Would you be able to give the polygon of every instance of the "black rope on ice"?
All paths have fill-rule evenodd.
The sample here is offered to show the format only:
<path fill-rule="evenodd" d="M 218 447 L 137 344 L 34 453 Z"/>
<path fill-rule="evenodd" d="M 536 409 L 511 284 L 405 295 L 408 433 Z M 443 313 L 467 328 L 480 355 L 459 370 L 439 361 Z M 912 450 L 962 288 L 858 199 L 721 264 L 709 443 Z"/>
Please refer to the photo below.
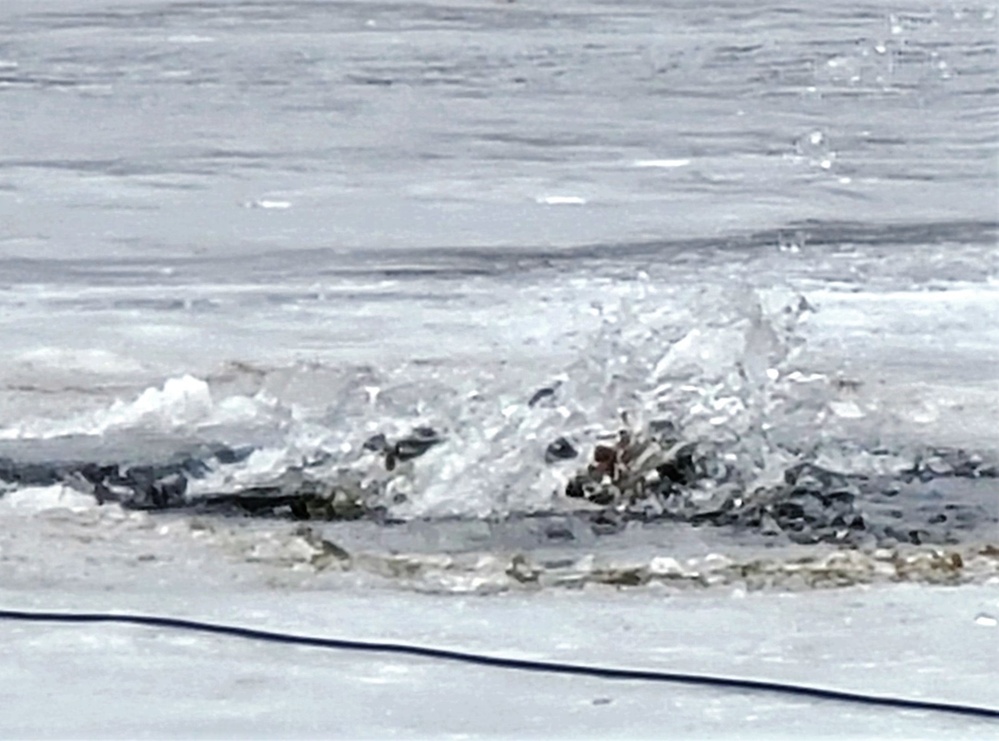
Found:
<path fill-rule="evenodd" d="M 690 674 L 509 658 L 426 646 L 381 642 L 371 642 L 290 634 L 244 627 L 162 616 L 127 614 L 48 612 L 0 610 L 0 619 L 14 621 L 70 623 L 78 624 L 115 623 L 213 634 L 242 639 L 316 648 L 406 655 L 441 661 L 452 661 L 496 668 L 543 673 L 593 677 L 601 679 L 672 683 L 794 695 L 829 701 L 847 702 L 864 705 L 957 714 L 999 721 L 999 709 L 986 707 L 858 693 L 818 687 L 762 680 L 695 674 Z"/>

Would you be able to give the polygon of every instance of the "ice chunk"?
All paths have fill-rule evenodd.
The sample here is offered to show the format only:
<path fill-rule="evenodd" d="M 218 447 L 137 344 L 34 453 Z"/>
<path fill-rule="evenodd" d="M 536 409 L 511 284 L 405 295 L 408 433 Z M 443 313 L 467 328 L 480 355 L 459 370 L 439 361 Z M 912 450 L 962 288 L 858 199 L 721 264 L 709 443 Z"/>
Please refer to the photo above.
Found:
<path fill-rule="evenodd" d="M 13 509 L 22 512 L 41 512 L 49 510 L 64 509 L 76 512 L 85 511 L 98 506 L 97 501 L 91 496 L 74 490 L 62 484 L 56 484 L 48 487 L 28 487 L 9 492 L 0 498 L 0 508 Z"/>
<path fill-rule="evenodd" d="M 633 164 L 634 167 L 643 168 L 677 168 L 686 166 L 690 164 L 692 160 L 679 158 L 677 159 L 660 159 L 636 160 Z"/>
<path fill-rule="evenodd" d="M 283 200 L 269 199 L 257 199 L 259 200 L 249 201 L 243 205 L 247 208 L 269 209 L 276 210 L 283 210 L 291 208 L 291 202 Z"/>
<path fill-rule="evenodd" d="M 536 198 L 538 203 L 546 205 L 582 205 L 586 203 L 585 198 L 575 196 L 547 195 Z"/>
<path fill-rule="evenodd" d="M 195 423 L 205 419 L 212 411 L 212 401 L 208 383 L 189 374 L 178 378 L 167 379 L 162 389 L 148 388 L 133 402 L 129 403 L 119 402 L 112 406 L 104 423 L 105 428 L 118 427 L 128 427 L 144 422 L 169 428 L 176 426 Z"/>
<path fill-rule="evenodd" d="M 857 419 L 865 417 L 865 413 L 855 402 L 849 401 L 829 401 L 829 409 L 838 417 L 844 419 Z"/>

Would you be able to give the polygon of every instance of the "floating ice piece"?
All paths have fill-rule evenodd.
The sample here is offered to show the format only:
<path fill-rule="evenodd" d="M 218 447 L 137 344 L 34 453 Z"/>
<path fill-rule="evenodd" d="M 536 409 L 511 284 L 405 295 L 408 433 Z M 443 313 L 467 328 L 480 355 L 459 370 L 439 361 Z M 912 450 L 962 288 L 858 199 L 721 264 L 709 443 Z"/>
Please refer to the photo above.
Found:
<path fill-rule="evenodd" d="M 832 401 L 828 403 L 831 410 L 837 417 L 845 419 L 858 419 L 865 416 L 865 412 L 855 403 L 851 401 Z"/>
<path fill-rule="evenodd" d="M 39 487 L 29 487 L 9 492 L 0 500 L 0 507 L 26 512 L 36 513 L 49 510 L 62 509 L 76 512 L 89 510 L 97 506 L 97 501 L 91 496 L 74 490 L 62 484 L 56 484 L 51 486 Z"/>
<path fill-rule="evenodd" d="M 291 201 L 264 199 L 257 199 L 259 200 L 249 201 L 244 204 L 244 207 L 249 208 L 271 209 L 278 210 L 282 210 L 291 208 Z"/>
<path fill-rule="evenodd" d="M 811 383 L 815 382 L 826 381 L 828 377 L 826 375 L 818 373 L 805 374 L 796 370 L 786 375 L 784 379 L 796 383 Z"/>
<path fill-rule="evenodd" d="M 547 196 L 541 196 L 536 199 L 538 203 L 548 205 L 582 205 L 587 202 L 584 198 L 576 196 L 568 196 L 551 195 Z"/>
<path fill-rule="evenodd" d="M 134 402 L 128 403 L 119 402 L 113 405 L 104 421 L 107 427 L 128 427 L 144 422 L 157 422 L 161 425 L 170 428 L 177 425 L 189 424 L 204 420 L 210 414 L 213 405 L 208 385 L 205 381 L 185 374 L 183 377 L 166 379 L 162 389 L 148 387 Z"/>
<path fill-rule="evenodd" d="M 656 556 L 651 559 L 648 569 L 651 574 L 661 577 L 681 577 L 688 574 L 688 570 L 683 567 L 675 558 L 664 556 Z"/>
<path fill-rule="evenodd" d="M 982 627 L 996 627 L 999 623 L 999 619 L 990 614 L 984 613 L 979 613 L 975 618 L 975 624 Z"/>
<path fill-rule="evenodd" d="M 210 43 L 216 40 L 214 37 L 192 34 L 181 34 L 179 35 L 173 35 L 167 38 L 168 43 L 187 44 Z"/>
<path fill-rule="evenodd" d="M 643 168 L 677 168 L 686 166 L 691 163 L 691 159 L 680 158 L 675 159 L 660 159 L 636 160 L 633 164 L 634 167 Z"/>
<path fill-rule="evenodd" d="M 0 439 L 48 439 L 68 435 L 89 435 L 104 434 L 111 430 L 140 427 L 167 430 L 209 422 L 216 409 L 207 382 L 189 375 L 167 379 L 162 388 L 149 387 L 134 400 L 129 402 L 118 400 L 105 410 L 90 412 L 62 421 L 43 420 L 24 423 L 0 430 Z M 218 421 L 238 421 L 247 414 L 256 414 L 256 407 L 238 401 L 224 404 Z"/>

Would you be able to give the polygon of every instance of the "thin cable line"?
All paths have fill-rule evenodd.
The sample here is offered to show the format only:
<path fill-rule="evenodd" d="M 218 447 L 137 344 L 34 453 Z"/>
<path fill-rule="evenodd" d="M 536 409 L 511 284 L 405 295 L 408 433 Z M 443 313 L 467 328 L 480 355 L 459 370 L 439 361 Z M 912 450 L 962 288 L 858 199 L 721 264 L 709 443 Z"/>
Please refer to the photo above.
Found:
<path fill-rule="evenodd" d="M 999 721 L 999 709 L 972 705 L 876 695 L 789 683 L 701 674 L 692 674 L 511 658 L 420 645 L 364 641 L 301 635 L 156 615 L 53 612 L 0 610 L 0 619 L 12 621 L 47 622 L 78 624 L 113 623 L 199 632 L 249 640 L 316 648 L 404 655 L 440 661 L 450 661 L 510 670 L 593 677 L 603 679 L 683 684 L 811 697 L 816 699 L 895 708 L 957 714 Z"/>

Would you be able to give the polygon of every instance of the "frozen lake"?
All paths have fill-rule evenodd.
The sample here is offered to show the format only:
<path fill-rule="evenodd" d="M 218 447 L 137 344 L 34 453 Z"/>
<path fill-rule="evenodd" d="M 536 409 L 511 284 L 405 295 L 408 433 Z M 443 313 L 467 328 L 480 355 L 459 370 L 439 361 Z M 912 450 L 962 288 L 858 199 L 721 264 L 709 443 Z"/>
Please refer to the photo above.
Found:
<path fill-rule="evenodd" d="M 924 618 L 942 585 L 963 585 L 946 620 L 991 636 L 971 620 L 978 609 L 993 614 L 999 561 L 999 178 L 997 174 L 999 23 L 994 2 L 820 3 L 492 2 L 5 0 L 0 6 L 0 513 L 0 590 L 32 605 L 90 602 L 109 588 L 123 606 L 142 607 L 144 577 L 180 593 L 179 573 L 194 592 L 236 580 L 278 622 L 286 594 L 354 595 L 380 632 L 397 630 L 399 610 L 438 616 L 458 593 L 478 595 L 483 641 L 508 619 L 502 600 L 544 600 L 553 626 L 574 609 L 573 589 L 611 616 L 635 599 L 652 611 L 664 591 L 691 621 L 705 598 L 725 620 L 740 620 L 730 590 L 763 590 L 761 612 L 791 590 L 808 616 L 827 598 L 845 620 L 858 585 L 880 584 L 861 612 L 867 621 L 898 598 Z M 248 733 L 246 725 L 163 725 L 170 735 Z M 342 733 L 430 733 L 428 725 L 362 727 L 356 719 Z M 939 671 L 987 672 L 940 647 Z M 220 605 L 198 598 L 190 613 L 217 614 Z M 54 735 L 98 732 L 84 724 L 53 728 Z M 273 733 L 306 734 L 306 727 L 271 725 Z M 690 733 L 721 733 L 725 724 L 696 725 Z M 547 733 L 530 723 L 500 733 Z"/>

